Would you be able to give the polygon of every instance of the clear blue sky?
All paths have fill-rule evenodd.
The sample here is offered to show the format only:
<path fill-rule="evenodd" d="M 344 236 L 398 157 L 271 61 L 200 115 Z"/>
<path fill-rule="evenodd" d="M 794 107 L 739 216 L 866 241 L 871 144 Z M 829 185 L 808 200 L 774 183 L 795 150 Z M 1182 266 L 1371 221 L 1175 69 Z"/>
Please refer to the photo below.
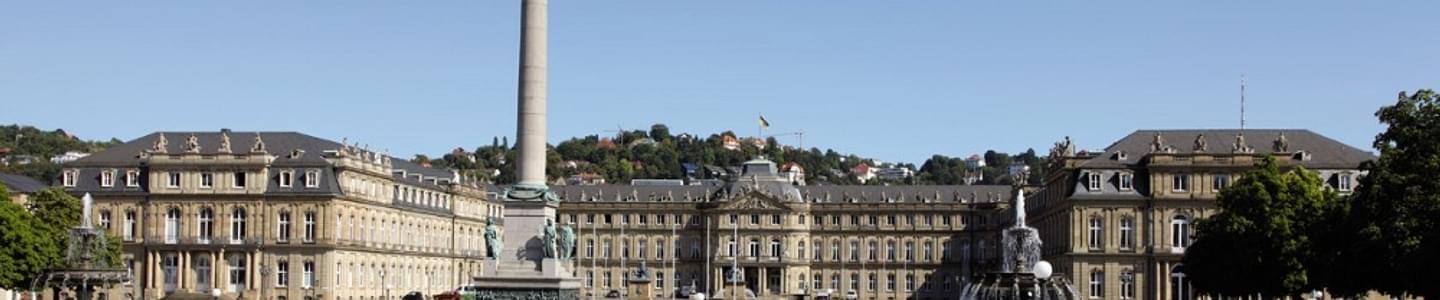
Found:
<path fill-rule="evenodd" d="M 1238 126 L 1238 81 L 1242 72 L 1248 79 L 1250 128 L 1307 128 L 1366 150 L 1381 127 L 1371 114 L 1380 106 L 1392 103 L 1397 92 L 1440 87 L 1440 2 L 1434 1 L 1040 1 L 836 1 L 807 0 L 705 1 L 551 0 L 550 141 L 665 122 L 676 132 L 710 133 L 729 129 L 753 135 L 758 113 L 772 121 L 771 133 L 805 130 L 804 144 L 916 164 L 932 154 L 965 155 L 991 149 L 1012 152 L 1033 148 L 1041 152 L 1068 134 L 1083 148 L 1099 148 L 1135 130 L 1161 128 L 1228 128 Z M 514 135 L 519 1 L 105 1 L 89 2 L 0 0 L 0 122 L 66 129 L 85 138 L 133 138 L 158 130 L 285 130 L 366 143 L 401 156 L 488 144 L 492 136 Z"/>

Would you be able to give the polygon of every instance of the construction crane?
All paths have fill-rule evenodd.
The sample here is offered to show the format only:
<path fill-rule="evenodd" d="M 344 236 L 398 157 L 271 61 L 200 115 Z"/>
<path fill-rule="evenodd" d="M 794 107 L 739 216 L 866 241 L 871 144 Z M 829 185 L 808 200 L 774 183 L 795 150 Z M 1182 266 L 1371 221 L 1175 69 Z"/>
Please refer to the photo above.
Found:
<path fill-rule="evenodd" d="M 800 150 L 804 151 L 803 142 L 803 137 L 805 133 L 802 129 L 801 131 L 775 134 L 769 135 L 765 137 L 768 138 L 782 136 L 795 136 L 797 139 L 797 146 Z"/>

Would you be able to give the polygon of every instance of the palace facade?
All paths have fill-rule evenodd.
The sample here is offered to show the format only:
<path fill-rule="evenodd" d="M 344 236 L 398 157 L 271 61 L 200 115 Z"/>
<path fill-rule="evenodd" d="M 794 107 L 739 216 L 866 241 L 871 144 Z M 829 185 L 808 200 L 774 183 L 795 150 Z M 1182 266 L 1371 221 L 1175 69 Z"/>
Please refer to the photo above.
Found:
<path fill-rule="evenodd" d="M 89 193 L 95 200 L 94 222 L 123 243 L 123 262 L 135 280 L 97 294 L 98 299 L 161 299 L 169 295 L 219 294 L 222 299 L 368 300 L 395 298 L 413 290 L 433 295 L 469 282 L 479 270 L 484 240 L 481 235 L 487 221 L 499 222 L 503 206 L 486 197 L 485 186 L 462 178 L 449 171 L 428 168 L 359 147 L 292 132 L 157 132 L 64 165 L 59 185 L 76 196 Z"/>
<path fill-rule="evenodd" d="M 1374 155 L 1307 130 L 1146 130 L 1136 131 L 1100 151 L 1078 151 L 1068 138 L 1050 151 L 1051 166 L 1043 187 L 1027 206 L 1028 223 L 1042 235 L 1044 258 L 1052 263 L 1057 273 L 1067 274 L 1082 294 L 1092 299 L 1194 299 L 1195 294 L 1186 277 L 1181 259 L 1192 240 L 1194 221 L 1217 213 L 1215 200 L 1220 190 L 1228 186 L 1266 156 L 1273 157 L 1285 168 L 1301 167 L 1318 173 L 1330 188 L 1342 194 L 1350 193 L 1363 173 L 1359 168 L 1361 163 L 1376 159 Z"/>
<path fill-rule="evenodd" d="M 816 298 L 878 300 L 921 299 L 951 299 L 957 296 L 963 279 L 992 269 L 998 259 L 996 229 L 1003 221 L 991 217 L 1007 209 L 1014 190 L 1007 186 L 796 186 L 777 170 L 775 163 L 761 159 L 743 163 L 740 174 L 721 185 L 659 186 L 600 185 L 592 186 L 555 186 L 551 188 L 563 201 L 559 211 L 560 223 L 572 226 L 578 234 L 574 264 L 575 276 L 583 281 L 583 295 L 599 298 L 618 297 L 625 293 L 630 275 L 644 264 L 653 281 L 654 295 L 671 296 L 682 289 L 730 299 L 750 292 L 763 299 Z M 732 268 L 738 269 L 745 289 L 726 289 Z"/>

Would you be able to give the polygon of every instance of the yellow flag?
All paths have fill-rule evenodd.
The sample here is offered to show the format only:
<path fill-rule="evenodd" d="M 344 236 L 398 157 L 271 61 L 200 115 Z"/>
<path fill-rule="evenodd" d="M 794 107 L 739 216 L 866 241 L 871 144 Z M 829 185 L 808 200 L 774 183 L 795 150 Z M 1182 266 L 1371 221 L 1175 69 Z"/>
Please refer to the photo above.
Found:
<path fill-rule="evenodd" d="M 762 128 L 767 128 L 771 125 L 770 124 L 762 115 L 759 118 L 759 123 Z"/>

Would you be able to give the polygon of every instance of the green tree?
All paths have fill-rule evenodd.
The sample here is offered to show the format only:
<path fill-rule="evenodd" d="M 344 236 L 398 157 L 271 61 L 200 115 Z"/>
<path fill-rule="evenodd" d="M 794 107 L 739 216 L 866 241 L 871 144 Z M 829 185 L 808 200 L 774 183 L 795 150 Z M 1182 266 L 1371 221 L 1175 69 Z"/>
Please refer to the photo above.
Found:
<path fill-rule="evenodd" d="M 1219 212 L 1211 217 L 1197 221 L 1194 244 L 1187 249 L 1184 259 L 1187 274 L 1199 291 L 1209 294 L 1236 295 L 1263 295 L 1267 298 L 1295 296 L 1319 287 L 1322 283 L 1312 279 L 1312 266 L 1324 265 L 1323 255 L 1318 255 L 1313 236 L 1325 234 L 1317 229 L 1323 228 L 1328 211 L 1338 203 L 1336 194 L 1325 187 L 1324 181 L 1315 173 L 1300 167 L 1282 173 L 1280 164 L 1272 157 L 1267 156 L 1252 170 L 1246 173 L 1230 187 L 1222 190 L 1216 202 Z"/>
<path fill-rule="evenodd" d="M 0 288 L 15 290 L 29 290 L 30 279 L 37 277 L 46 269 L 54 264 L 54 259 L 61 253 L 60 246 L 41 229 L 36 228 L 37 222 L 34 216 L 24 208 L 10 200 L 8 190 L 0 183 L 0 228 L 5 229 L 0 231 Z"/>
<path fill-rule="evenodd" d="M 1350 227 L 1342 232 L 1353 235 L 1354 240 L 1336 251 L 1341 252 L 1333 283 L 1338 293 L 1353 294 L 1372 289 L 1396 296 L 1407 293 L 1430 298 L 1440 297 L 1440 284 L 1435 283 L 1435 270 L 1440 270 L 1440 179 L 1440 137 L 1440 95 L 1425 88 L 1410 95 L 1401 92 L 1395 105 L 1382 107 L 1376 114 L 1380 122 L 1387 125 L 1387 129 L 1376 137 L 1373 147 L 1381 152 L 1377 162 L 1363 166 L 1369 174 L 1361 178 L 1345 221 Z"/>

